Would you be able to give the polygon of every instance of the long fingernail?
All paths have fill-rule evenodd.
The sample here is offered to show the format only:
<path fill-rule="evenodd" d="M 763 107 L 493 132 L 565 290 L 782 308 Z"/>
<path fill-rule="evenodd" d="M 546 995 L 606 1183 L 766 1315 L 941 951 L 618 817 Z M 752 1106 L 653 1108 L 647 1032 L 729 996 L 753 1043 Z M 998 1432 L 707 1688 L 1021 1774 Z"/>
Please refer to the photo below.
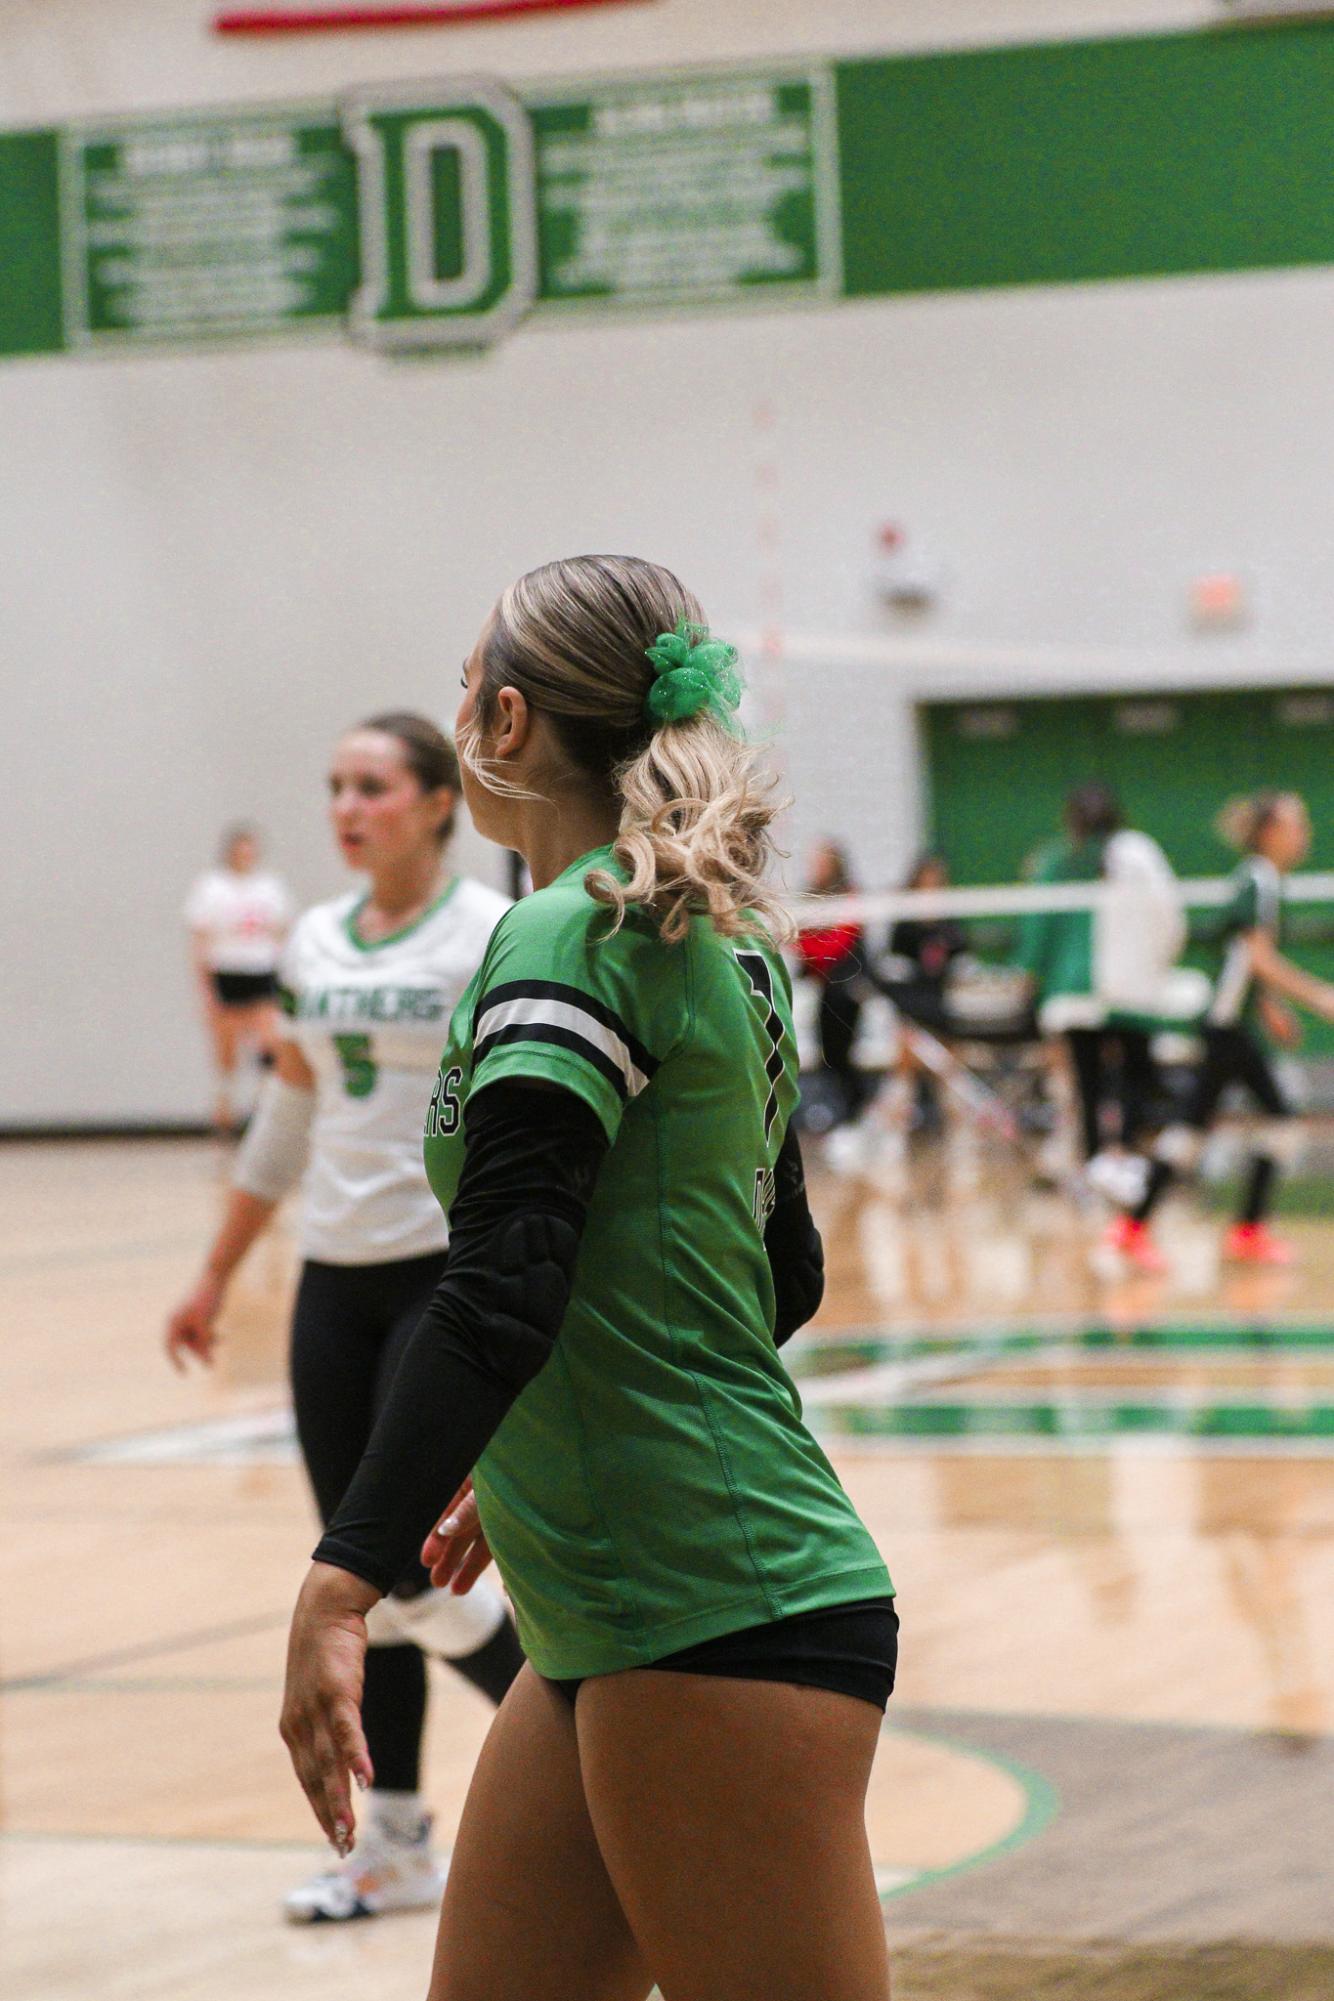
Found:
<path fill-rule="evenodd" d="M 368 1789 L 368 1781 L 364 1773 L 358 1771 L 354 1775 L 357 1786 L 363 1793 Z"/>
<path fill-rule="evenodd" d="M 349 1834 L 347 1826 L 340 1821 L 336 1823 L 334 1828 L 335 1846 L 341 1856 L 345 1857 L 350 1850 Z"/>
<path fill-rule="evenodd" d="M 456 1517 L 451 1516 L 444 1519 L 438 1527 L 437 1533 L 441 1535 L 448 1535 L 454 1533 L 459 1525 Z"/>

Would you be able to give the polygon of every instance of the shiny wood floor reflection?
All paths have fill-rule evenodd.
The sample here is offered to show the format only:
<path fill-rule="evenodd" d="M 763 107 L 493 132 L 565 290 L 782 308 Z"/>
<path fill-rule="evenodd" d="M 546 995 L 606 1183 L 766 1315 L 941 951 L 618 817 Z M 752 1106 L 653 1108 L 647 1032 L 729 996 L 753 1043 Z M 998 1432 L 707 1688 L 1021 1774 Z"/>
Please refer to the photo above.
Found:
<path fill-rule="evenodd" d="M 980 1901 L 993 1883 L 1023 1932 L 1021 1854 L 1053 1855 L 1083 1773 L 1119 1771 L 1132 1745 L 1214 1746 L 1208 1794 L 1254 1799 L 1270 1779 L 1243 1759 L 1273 1741 L 1325 1755 L 1334 1703 L 1334 1226 L 1292 1225 L 1301 1260 L 1291 1271 L 1236 1271 L 1219 1264 L 1217 1226 L 1182 1202 L 1163 1223 L 1171 1269 L 1160 1278 L 1125 1273 L 1099 1243 L 1099 1219 L 1032 1189 L 1012 1164 L 965 1146 L 958 1154 L 811 1172 L 831 1270 L 826 1308 L 794 1359 L 813 1420 L 892 1565 L 905 1626 L 901 1681 L 870 1801 L 871 1838 L 892 1924 L 909 1952 L 901 1995 L 1044 1992 L 1037 1976 L 986 1986 L 962 1959 L 911 1958 L 914 1927 L 992 1925 Z M 158 1346 L 164 1312 L 189 1279 L 218 1203 L 223 1160 L 207 1143 L 14 1145 L 0 1152 L 0 1605 L 0 1958 L 8 1996 L 63 2001 L 96 1986 L 109 1997 L 407 1996 L 420 1991 L 431 1923 L 415 1918 L 304 1936 L 276 1923 L 279 1896 L 312 1859 L 311 1830 L 273 1729 L 286 1617 L 310 1540 L 310 1511 L 286 1432 L 283 1345 L 294 1258 L 283 1227 L 260 1247 L 231 1302 L 217 1374 L 174 1377 Z M 428 1784 L 446 1842 L 488 1720 L 484 1703 L 440 1671 L 434 1678 Z M 1233 1939 L 1227 1895 L 1193 1886 L 1189 1900 L 1195 1944 Z M 1165 1858 L 1213 1834 L 1198 1803 L 1190 1826 L 1163 1829 Z M 1288 1927 L 1319 1952 L 1334 1944 L 1306 1915 Z M 1153 1926 L 1124 1907 L 1125 1952 Z M 1306 1962 L 1289 1960 L 1285 1989 L 1302 1996 Z M 1153 1992 L 1126 1972 L 1107 1996 Z M 1030 1905 L 1033 1934 L 1051 1918 Z"/>

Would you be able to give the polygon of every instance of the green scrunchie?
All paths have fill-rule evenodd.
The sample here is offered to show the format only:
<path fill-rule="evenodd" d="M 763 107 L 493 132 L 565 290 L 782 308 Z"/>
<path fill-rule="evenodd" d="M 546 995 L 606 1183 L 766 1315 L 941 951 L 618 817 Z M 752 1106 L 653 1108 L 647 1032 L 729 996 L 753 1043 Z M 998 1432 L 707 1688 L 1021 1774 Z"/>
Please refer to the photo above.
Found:
<path fill-rule="evenodd" d="M 660 634 L 645 652 L 657 675 L 646 697 L 646 712 L 656 724 L 683 721 L 710 707 L 723 726 L 735 731 L 735 716 L 744 686 L 737 665 L 738 654 L 733 646 L 711 637 L 706 626 L 692 624 L 683 617 L 673 632 Z"/>

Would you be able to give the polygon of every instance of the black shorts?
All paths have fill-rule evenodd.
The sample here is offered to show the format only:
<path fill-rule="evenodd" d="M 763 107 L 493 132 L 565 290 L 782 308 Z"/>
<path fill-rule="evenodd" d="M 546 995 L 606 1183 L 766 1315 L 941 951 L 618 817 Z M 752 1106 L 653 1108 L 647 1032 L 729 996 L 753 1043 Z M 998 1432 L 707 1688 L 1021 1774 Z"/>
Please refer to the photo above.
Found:
<path fill-rule="evenodd" d="M 261 973 L 214 971 L 211 976 L 215 997 L 223 1008 L 249 1007 L 273 998 L 277 991 L 276 975 L 272 972 Z"/>
<path fill-rule="evenodd" d="M 1243 1024 L 1205 1026 L 1205 1055 L 1193 1085 L 1184 1117 L 1187 1124 L 1202 1130 L 1210 1125 L 1224 1092 L 1233 1084 L 1243 1087 L 1265 1115 L 1274 1118 L 1292 1117 L 1292 1109 L 1274 1073 L 1267 1052 L 1255 1033 Z"/>
<path fill-rule="evenodd" d="M 897 1662 L 898 1618 L 892 1598 L 883 1598 L 825 1608 L 723 1635 L 644 1664 L 654 1670 L 784 1683 L 821 1688 L 869 1702 L 883 1712 L 893 1689 Z M 584 1678 L 550 1681 L 573 1706 Z"/>

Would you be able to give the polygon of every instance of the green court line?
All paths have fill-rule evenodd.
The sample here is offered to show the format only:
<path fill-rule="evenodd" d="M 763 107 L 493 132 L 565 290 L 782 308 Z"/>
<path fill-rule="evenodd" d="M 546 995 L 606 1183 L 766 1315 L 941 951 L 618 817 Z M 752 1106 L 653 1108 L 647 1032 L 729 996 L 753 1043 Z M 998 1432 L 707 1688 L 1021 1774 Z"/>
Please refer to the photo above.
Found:
<path fill-rule="evenodd" d="M 955 1862 L 917 1873 L 910 1881 L 879 1893 L 881 1905 L 970 1871 L 990 1865 L 1040 1837 L 1061 1810 L 1062 1803 L 1057 1789 L 1044 1775 L 1003 1754 L 946 1735 L 917 1729 L 896 1729 L 891 1721 L 887 1721 L 884 1734 L 933 1744 L 987 1764 L 1006 1773 L 1020 1785 L 1024 1799 L 1024 1811 L 1018 1823 L 1008 1833 L 974 1853 Z"/>
<path fill-rule="evenodd" d="M 988 1330 L 932 1336 L 859 1333 L 810 1338 L 793 1355 L 797 1379 L 839 1374 L 851 1367 L 883 1362 L 906 1363 L 918 1360 L 1040 1354 L 1062 1349 L 1094 1354 L 1164 1352 L 1262 1354 L 1334 1351 L 1334 1324 L 1244 1326 L 1224 1325 L 1144 1327 L 1122 1330 L 1103 1325 L 1054 1329 Z"/>
<path fill-rule="evenodd" d="M 1319 1403 L 1299 1410 L 1256 1403 L 1185 1406 L 1168 1402 L 1100 1403 L 1082 1399 L 1068 1403 L 979 1401 L 824 1405 L 817 1414 L 820 1427 L 843 1436 L 957 1438 L 974 1436 L 1079 1439 L 1152 1435 L 1189 1439 L 1334 1440 L 1334 1406 Z"/>

